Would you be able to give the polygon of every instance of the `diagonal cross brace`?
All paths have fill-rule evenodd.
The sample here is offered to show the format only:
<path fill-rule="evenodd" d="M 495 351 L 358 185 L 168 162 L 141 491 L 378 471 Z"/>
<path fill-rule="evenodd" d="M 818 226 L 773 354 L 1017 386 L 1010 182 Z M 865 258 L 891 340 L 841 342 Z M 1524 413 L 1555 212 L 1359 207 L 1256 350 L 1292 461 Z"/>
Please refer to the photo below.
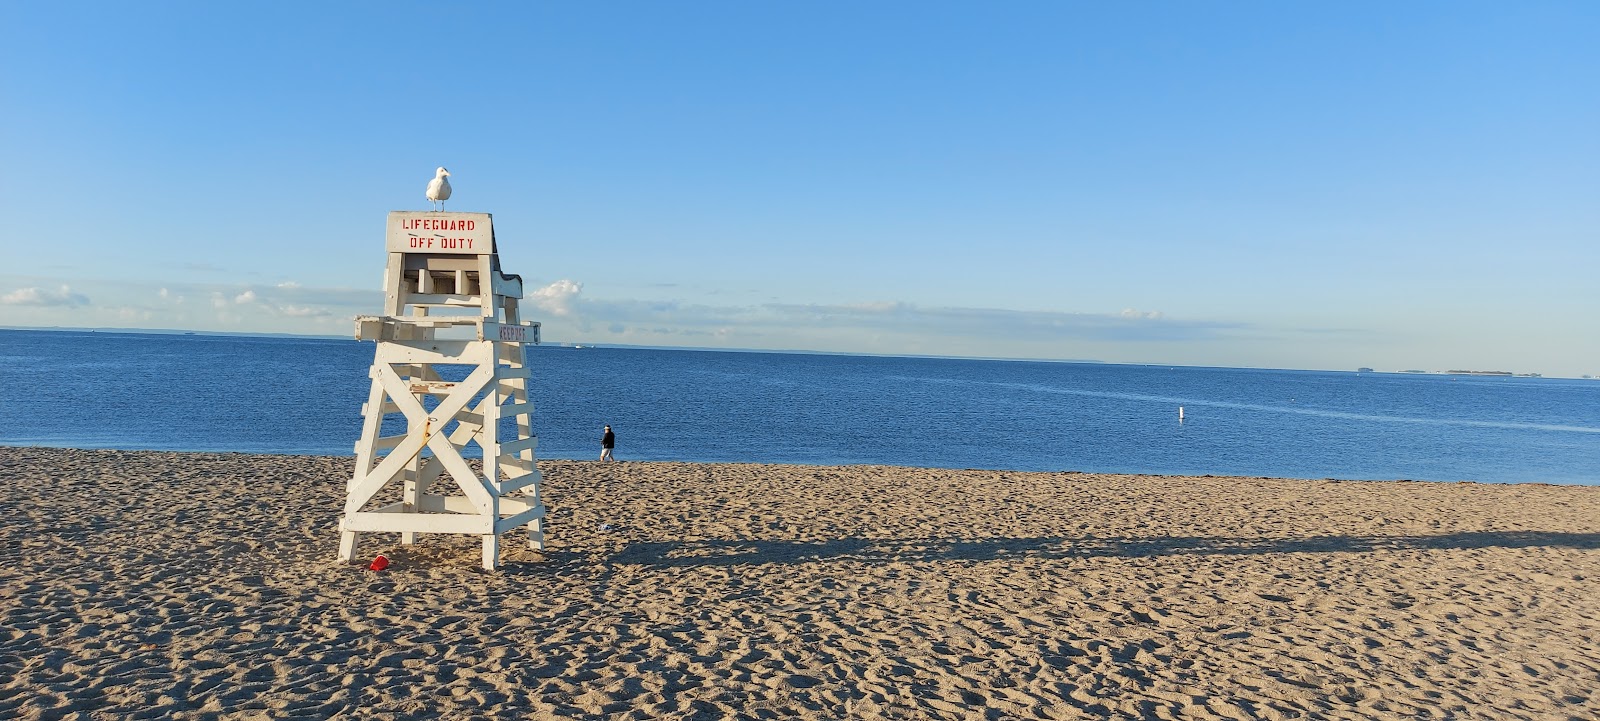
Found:
<path fill-rule="evenodd" d="M 431 448 L 469 498 L 486 514 L 492 513 L 495 506 L 492 496 L 477 474 L 473 473 L 454 445 L 439 432 L 444 424 L 462 410 L 475 394 L 494 379 L 494 366 L 481 366 L 460 383 L 430 414 L 412 394 L 390 365 L 382 364 L 376 368 L 375 379 L 379 381 L 397 408 L 412 426 L 430 426 L 435 418 L 446 419 L 438 424 L 440 429 L 429 428 L 426 433 L 409 435 L 381 462 L 351 486 L 345 509 L 346 515 L 356 513 L 426 447 Z M 466 476 L 476 479 L 477 483 L 467 483 Z"/>

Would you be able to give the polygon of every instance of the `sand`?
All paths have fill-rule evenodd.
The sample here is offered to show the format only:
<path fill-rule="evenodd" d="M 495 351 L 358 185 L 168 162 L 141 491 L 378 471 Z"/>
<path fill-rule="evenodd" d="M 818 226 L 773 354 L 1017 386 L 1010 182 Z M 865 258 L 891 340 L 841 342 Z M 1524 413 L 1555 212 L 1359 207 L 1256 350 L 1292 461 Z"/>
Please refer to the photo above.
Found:
<path fill-rule="evenodd" d="M 546 552 L 508 536 L 502 572 L 481 572 L 476 538 L 429 535 L 407 548 L 392 534 L 366 537 L 363 558 L 385 551 L 394 565 L 380 574 L 334 561 L 348 458 L 0 448 L 0 718 L 711 718 L 1600 719 L 1600 487 L 1328 481 L 736 464 L 541 462 L 551 514 Z"/>

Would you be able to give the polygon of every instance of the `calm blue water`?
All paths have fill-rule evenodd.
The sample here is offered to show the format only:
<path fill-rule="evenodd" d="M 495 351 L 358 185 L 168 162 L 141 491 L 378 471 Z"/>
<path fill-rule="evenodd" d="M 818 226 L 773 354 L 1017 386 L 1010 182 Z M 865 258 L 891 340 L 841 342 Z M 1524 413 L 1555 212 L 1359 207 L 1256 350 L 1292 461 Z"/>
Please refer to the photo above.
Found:
<path fill-rule="evenodd" d="M 540 458 L 592 458 L 604 423 L 614 425 L 622 460 L 731 461 L 1296 477 L 1600 484 L 1600 381 L 1140 366 L 883 357 L 539 347 L 532 354 Z M 349 455 L 359 434 L 373 345 L 334 340 L 0 330 L 0 445 Z"/>

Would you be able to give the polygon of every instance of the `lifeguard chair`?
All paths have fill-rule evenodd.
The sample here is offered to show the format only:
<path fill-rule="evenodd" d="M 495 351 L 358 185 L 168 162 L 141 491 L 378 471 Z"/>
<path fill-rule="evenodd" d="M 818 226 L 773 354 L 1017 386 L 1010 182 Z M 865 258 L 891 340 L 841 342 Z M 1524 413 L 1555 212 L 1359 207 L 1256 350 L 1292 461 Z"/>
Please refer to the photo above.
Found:
<path fill-rule="evenodd" d="M 535 457 L 537 438 L 531 431 L 527 344 L 538 344 L 540 324 L 520 321 L 518 304 L 524 292 L 520 276 L 501 273 L 490 213 L 394 211 L 388 215 L 384 315 L 356 318 L 356 339 L 376 342 L 369 397 L 362 409 L 364 420 L 341 524 L 340 560 L 353 562 L 360 533 L 399 532 L 403 544 L 413 544 L 419 532 L 481 535 L 485 570 L 498 567 L 499 535 L 526 524 L 532 549 L 543 550 L 543 507 Z M 481 471 L 472 467 L 463 453 L 475 444 L 481 451 Z M 515 418 L 515 438 L 501 438 L 501 419 Z M 405 432 L 384 436 L 386 418 L 391 429 L 403 421 Z"/>

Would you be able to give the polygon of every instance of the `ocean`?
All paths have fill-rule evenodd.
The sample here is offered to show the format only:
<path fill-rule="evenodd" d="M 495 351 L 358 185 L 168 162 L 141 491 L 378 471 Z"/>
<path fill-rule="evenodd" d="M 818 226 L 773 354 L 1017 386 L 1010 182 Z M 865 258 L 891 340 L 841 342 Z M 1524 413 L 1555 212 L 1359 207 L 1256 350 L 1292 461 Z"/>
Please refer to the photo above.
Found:
<path fill-rule="evenodd" d="M 603 424 L 615 427 L 618 459 L 811 464 L 873 464 L 958 468 L 1311 478 L 1600 484 L 1600 381 L 1488 376 L 1459 376 L 840 355 L 540 346 L 530 352 L 540 458 L 596 458 Z M 0 445 L 332 455 L 351 455 L 359 433 L 374 346 L 352 340 L 102 332 L 0 330 Z"/>

